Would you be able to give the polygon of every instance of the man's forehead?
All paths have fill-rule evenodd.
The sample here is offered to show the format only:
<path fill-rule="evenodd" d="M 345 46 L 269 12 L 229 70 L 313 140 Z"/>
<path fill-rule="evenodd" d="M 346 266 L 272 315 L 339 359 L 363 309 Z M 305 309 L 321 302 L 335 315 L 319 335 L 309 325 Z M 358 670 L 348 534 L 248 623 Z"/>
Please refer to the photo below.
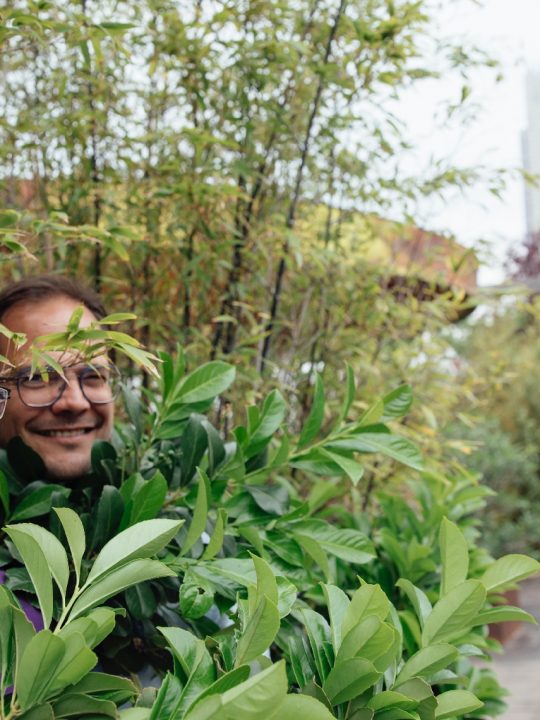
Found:
<path fill-rule="evenodd" d="M 68 296 L 59 295 L 37 300 L 33 299 L 23 300 L 10 307 L 4 314 L 1 320 L 2 324 L 12 332 L 21 333 L 26 336 L 27 343 L 21 347 L 4 335 L 0 334 L 0 353 L 17 363 L 21 362 L 23 357 L 28 357 L 28 345 L 39 336 L 65 331 L 74 311 L 82 305 Z M 86 327 L 97 319 L 88 308 L 84 307 L 80 323 L 80 327 Z"/>

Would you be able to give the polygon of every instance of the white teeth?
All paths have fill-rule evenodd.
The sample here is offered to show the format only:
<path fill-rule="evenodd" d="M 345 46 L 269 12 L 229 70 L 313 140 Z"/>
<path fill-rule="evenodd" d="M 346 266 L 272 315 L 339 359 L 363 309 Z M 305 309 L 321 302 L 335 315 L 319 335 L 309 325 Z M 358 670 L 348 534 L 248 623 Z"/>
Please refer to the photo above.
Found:
<path fill-rule="evenodd" d="M 70 437 L 79 436 L 85 434 L 86 430 L 51 430 L 47 431 L 43 431 L 45 435 L 51 437 Z"/>

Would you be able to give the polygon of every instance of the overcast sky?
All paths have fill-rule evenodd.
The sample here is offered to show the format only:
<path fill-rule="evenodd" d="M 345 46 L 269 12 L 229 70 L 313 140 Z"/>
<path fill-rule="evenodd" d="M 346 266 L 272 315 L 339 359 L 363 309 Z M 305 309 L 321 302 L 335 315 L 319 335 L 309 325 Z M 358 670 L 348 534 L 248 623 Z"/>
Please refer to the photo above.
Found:
<path fill-rule="evenodd" d="M 501 63 L 504 79 L 496 83 L 494 73 L 479 71 L 473 77 L 473 100 L 480 104 L 481 109 L 474 112 L 474 122 L 465 130 L 461 129 L 446 133 L 433 130 L 433 118 L 439 100 L 435 93 L 450 89 L 440 82 L 437 91 L 427 85 L 405 100 L 403 111 L 415 129 L 415 139 L 420 148 L 420 156 L 426 160 L 442 146 L 449 149 L 453 160 L 459 164 L 483 164 L 494 168 L 522 166 L 520 131 L 526 126 L 525 77 L 527 68 L 540 68 L 540 0 L 489 0 L 477 5 L 469 0 L 447 0 L 447 6 L 440 20 L 449 35 L 458 34 L 472 40 L 496 56 Z M 487 285 L 502 280 L 501 260 L 510 244 L 518 244 L 525 234 L 525 214 L 523 183 L 517 177 L 509 185 L 502 202 L 477 189 L 467 191 L 466 197 L 456 193 L 444 203 L 432 202 L 424 210 L 425 221 L 435 230 L 450 230 L 466 245 L 481 239 L 488 241 L 493 253 L 489 268 L 482 271 L 481 282 Z"/>

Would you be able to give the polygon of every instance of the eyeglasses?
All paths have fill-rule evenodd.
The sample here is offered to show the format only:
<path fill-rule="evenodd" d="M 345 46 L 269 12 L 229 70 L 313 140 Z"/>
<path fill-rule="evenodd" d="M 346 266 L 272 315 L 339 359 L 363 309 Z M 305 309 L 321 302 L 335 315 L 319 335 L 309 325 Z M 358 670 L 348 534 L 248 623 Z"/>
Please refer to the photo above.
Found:
<path fill-rule="evenodd" d="M 86 400 L 93 404 L 105 404 L 113 402 L 120 392 L 121 375 L 118 369 L 113 365 L 87 365 L 85 366 L 63 368 L 63 375 L 50 367 L 31 373 L 29 368 L 22 369 L 16 376 L 5 378 L 0 378 L 0 384 L 9 383 L 15 384 L 21 401 L 28 407 L 39 408 L 52 406 L 60 399 L 70 381 L 70 376 L 74 376 L 77 380 L 82 393 Z M 3 401 L 4 407 L 9 397 L 9 390 L 0 387 L 0 391 L 8 393 L 4 399 L 0 396 L 0 409 Z"/>
<path fill-rule="evenodd" d="M 11 394 L 10 390 L 6 388 L 0 387 L 0 420 L 3 416 L 6 408 L 7 402 Z"/>

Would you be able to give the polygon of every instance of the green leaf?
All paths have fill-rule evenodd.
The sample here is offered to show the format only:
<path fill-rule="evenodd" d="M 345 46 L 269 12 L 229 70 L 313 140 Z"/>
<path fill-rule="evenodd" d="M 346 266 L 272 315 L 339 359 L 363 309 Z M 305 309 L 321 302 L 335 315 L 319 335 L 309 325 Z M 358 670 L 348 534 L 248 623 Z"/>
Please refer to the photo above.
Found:
<path fill-rule="evenodd" d="M 76 575 L 76 581 L 78 586 L 80 574 L 80 568 L 86 545 L 85 534 L 83 525 L 78 515 L 74 511 L 69 508 L 53 508 L 61 523 L 69 546 Z"/>
<path fill-rule="evenodd" d="M 97 656 L 87 647 L 84 636 L 80 633 L 72 633 L 62 638 L 65 645 L 65 649 L 62 659 L 55 672 L 55 676 L 50 685 L 50 691 L 48 698 L 57 691 L 78 682 L 94 668 L 98 660 Z"/>
<path fill-rule="evenodd" d="M 414 677 L 421 677 L 428 678 L 438 671 L 446 668 L 458 658 L 459 654 L 457 650 L 454 646 L 443 643 L 428 646 L 421 649 L 409 658 L 397 676 L 394 686 L 397 687 Z"/>
<path fill-rule="evenodd" d="M 440 547 L 442 568 L 441 579 L 441 595 L 446 595 L 450 590 L 464 582 L 467 577 L 469 565 L 469 558 L 467 541 L 459 528 L 451 521 L 444 517 L 441 522 L 439 534 L 439 543 Z"/>
<path fill-rule="evenodd" d="M 341 468 L 344 473 L 349 477 L 354 486 L 356 486 L 364 474 L 364 466 L 358 462 L 336 452 L 331 452 L 322 447 L 320 452 Z"/>
<path fill-rule="evenodd" d="M 326 678 L 334 662 L 334 656 L 331 639 L 331 630 L 326 620 L 321 614 L 314 611 L 309 608 L 305 608 L 301 612 L 302 617 L 314 659 L 319 678 L 321 682 Z"/>
<path fill-rule="evenodd" d="M 358 427 L 364 427 L 375 424 L 379 423 L 384 411 L 384 405 L 382 400 L 383 399 L 379 398 L 363 413 L 358 422 Z"/>
<path fill-rule="evenodd" d="M 22 500 L 18 504 L 13 511 L 10 520 L 13 521 L 20 521 L 34 518 L 45 514 L 49 512 L 51 508 L 51 497 L 57 492 L 67 498 L 70 494 L 70 490 L 59 485 L 51 484 L 41 487 L 31 493 Z"/>
<path fill-rule="evenodd" d="M 158 601 L 152 589 L 148 583 L 140 583 L 125 590 L 125 596 L 126 606 L 128 611 L 132 617 L 138 620 L 142 620 L 150 618 L 157 609 Z"/>
<path fill-rule="evenodd" d="M 423 461 L 419 450 L 412 442 L 405 438 L 386 432 L 359 432 L 356 434 L 346 439 L 333 441 L 326 446 L 331 449 L 355 451 L 365 453 L 379 453 L 387 456 L 407 466 L 417 470 L 423 470 Z"/>
<path fill-rule="evenodd" d="M 539 572 L 540 570 L 540 563 L 528 556 L 517 554 L 512 554 L 501 557 L 489 566 L 480 579 L 489 593 L 499 592 L 511 586 L 515 583 Z"/>
<path fill-rule="evenodd" d="M 219 361 L 214 361 L 203 365 L 185 377 L 174 395 L 176 402 L 181 400 L 184 404 L 195 403 L 211 399 L 223 392 L 231 385 L 234 380 L 236 371 L 234 367 L 226 363 Z"/>
<path fill-rule="evenodd" d="M 257 455 L 268 443 L 283 421 L 286 410 L 285 402 L 281 394 L 278 390 L 274 390 L 265 398 L 258 423 L 253 429 L 248 445 L 244 449 L 244 454 L 247 459 Z"/>
<path fill-rule="evenodd" d="M 361 657 L 375 663 L 376 660 L 387 652 L 394 643 L 394 631 L 391 626 L 383 622 L 374 615 L 362 618 L 351 630 L 344 634 L 340 648 L 336 658 L 336 664 L 341 663 L 352 657 Z"/>
<path fill-rule="evenodd" d="M 323 572 L 325 578 L 329 580 L 330 574 L 330 569 L 327 555 L 316 540 L 311 537 L 297 533 L 292 533 L 291 537 L 297 541 L 305 552 L 310 556 Z"/>
<path fill-rule="evenodd" d="M 380 420 L 382 423 L 405 416 L 409 412 L 413 399 L 413 393 L 410 385 L 404 384 L 389 393 L 383 398 L 384 408 L 384 413 Z"/>
<path fill-rule="evenodd" d="M 358 624 L 361 620 L 370 616 L 374 616 L 383 622 L 390 613 L 391 605 L 385 593 L 378 584 L 364 584 L 354 592 L 349 606 L 343 619 L 342 632 L 343 637 Z"/>
<path fill-rule="evenodd" d="M 148 558 L 156 554 L 175 536 L 182 525 L 183 521 L 164 519 L 153 519 L 140 522 L 123 531 L 110 540 L 103 548 L 95 560 L 87 579 L 87 583 L 91 582 L 120 565 L 134 559 Z"/>
<path fill-rule="evenodd" d="M 510 606 L 498 606 L 491 609 L 486 610 L 479 613 L 474 622 L 474 626 L 491 624 L 495 623 L 508 621 L 517 622 L 525 622 L 537 624 L 537 621 L 535 617 L 521 608 Z"/>
<path fill-rule="evenodd" d="M 287 680 L 283 660 L 271 666 L 221 695 L 212 695 L 195 704 L 187 713 L 184 720 L 246 720 L 259 720 L 263 718 L 271 718 L 281 705 L 287 690 Z"/>
<path fill-rule="evenodd" d="M 214 603 L 215 590 L 213 585 L 204 579 L 189 570 L 184 574 L 184 579 L 180 588 L 180 612 L 183 618 L 196 619 L 202 617 L 208 612 Z"/>
<path fill-rule="evenodd" d="M 315 386 L 312 404 L 309 414 L 303 426 L 298 443 L 298 449 L 301 449 L 308 445 L 316 437 L 320 430 L 324 419 L 325 398 L 323 382 L 318 372 L 315 377 Z"/>
<path fill-rule="evenodd" d="M 254 613 L 261 600 L 265 597 L 277 606 L 278 602 L 278 591 L 276 579 L 272 570 L 268 564 L 262 558 L 252 555 L 252 559 L 254 564 L 256 575 L 256 587 L 250 586 L 248 596 L 248 611 L 250 615 Z"/>
<path fill-rule="evenodd" d="M 414 708 L 417 704 L 415 700 L 400 693 L 391 690 L 389 691 L 383 691 L 376 694 L 368 701 L 367 706 L 373 710 L 380 711 L 389 708 L 393 708 L 410 709 Z"/>
<path fill-rule="evenodd" d="M 422 635 L 422 643 L 424 647 L 438 642 L 451 641 L 464 635 L 473 625 L 476 617 L 485 603 L 486 589 L 479 580 L 468 580 L 451 590 L 437 602 L 425 623 Z"/>
<path fill-rule="evenodd" d="M 221 550 L 224 538 L 224 534 L 227 518 L 227 513 L 223 508 L 219 508 L 218 511 L 215 527 L 209 542 L 202 556 L 202 560 L 210 560 Z"/>
<path fill-rule="evenodd" d="M 474 695 L 470 692 L 465 690 L 453 690 L 442 693 L 437 696 L 437 707 L 435 711 L 435 720 L 442 720 L 453 717 L 466 715 L 475 711 L 482 707 L 483 703 Z"/>
<path fill-rule="evenodd" d="M 200 469 L 198 472 L 198 489 L 196 502 L 190 526 L 182 547 L 181 556 L 184 556 L 193 546 L 205 530 L 208 513 L 208 496 L 209 480 L 205 474 Z"/>
<path fill-rule="evenodd" d="M 314 698 L 306 695 L 294 694 L 288 694 L 280 705 L 273 717 L 277 720 L 301 720 L 309 718 L 309 720 L 334 720 L 335 716 L 330 712 L 326 706 Z"/>
<path fill-rule="evenodd" d="M 6 532 L 14 543 L 28 571 L 38 599 L 43 620 L 44 627 L 48 628 L 52 619 L 53 605 L 53 596 L 52 575 L 44 554 L 38 542 L 32 537 L 16 526 L 6 526 Z"/>
<path fill-rule="evenodd" d="M 322 686 L 325 693 L 333 705 L 337 705 L 352 700 L 362 694 L 376 683 L 382 675 L 377 671 L 371 662 L 362 658 L 351 658 L 334 666 L 328 675 Z"/>
<path fill-rule="evenodd" d="M 203 641 L 195 637 L 191 633 L 179 628 L 159 628 L 160 632 L 164 635 L 183 674 L 183 688 L 175 712 L 175 717 L 183 717 L 184 713 L 215 680 L 216 674 L 214 664 L 207 650 Z"/>
<path fill-rule="evenodd" d="M 107 574 L 94 579 L 91 585 L 81 593 L 71 609 L 70 618 L 73 619 L 132 585 L 152 579 L 176 576 L 173 572 L 162 563 L 154 560 L 144 559 L 135 559 L 123 564 Z"/>
<path fill-rule="evenodd" d="M 25 711 L 45 699 L 47 691 L 55 676 L 64 654 L 65 648 L 65 642 L 46 629 L 35 635 L 26 646 L 21 660 L 17 678 L 17 697 L 21 710 Z"/>
<path fill-rule="evenodd" d="M 21 523 L 14 526 L 17 532 L 25 534 L 34 539 L 39 546 L 46 560 L 49 570 L 57 585 L 64 599 L 69 578 L 69 569 L 67 555 L 61 543 L 52 533 L 38 525 L 30 523 Z"/>
<path fill-rule="evenodd" d="M 145 482 L 134 495 L 130 513 L 129 524 L 132 525 L 138 522 L 155 518 L 164 504 L 168 488 L 167 482 L 161 472 L 157 470 L 151 479 Z"/>
<path fill-rule="evenodd" d="M 152 706 L 151 712 L 149 716 L 149 720 L 168 720 L 177 717 L 176 711 L 182 692 L 182 682 L 176 677 L 167 673 L 162 683 L 156 698 Z"/>
<path fill-rule="evenodd" d="M 333 585 L 323 584 L 323 588 L 330 621 L 330 626 L 332 637 L 332 644 L 334 649 L 334 653 L 337 653 L 340 647 L 342 638 L 341 631 L 343 621 L 350 604 L 350 601 L 344 591 Z"/>
<path fill-rule="evenodd" d="M 192 415 L 189 419 L 181 436 L 180 444 L 181 452 L 180 466 L 181 470 L 181 482 L 184 486 L 190 482 L 207 449 L 209 436 L 200 417 L 196 415 Z"/>
<path fill-rule="evenodd" d="M 4 509 L 6 516 L 9 515 L 9 489 L 7 480 L 4 472 L 0 470 L 0 501 Z"/>
<path fill-rule="evenodd" d="M 73 686 L 70 691 L 77 693 L 95 694 L 98 693 L 123 693 L 127 698 L 136 694 L 136 690 L 132 681 L 128 679 L 99 672 L 94 672 L 89 674 Z"/>
<path fill-rule="evenodd" d="M 117 532 L 123 514 L 124 506 L 122 497 L 118 489 L 112 485 L 104 485 L 98 501 L 92 513 L 92 519 L 93 531 L 89 544 L 91 549 L 97 548 L 103 545 L 106 540 Z"/>
<path fill-rule="evenodd" d="M 280 626 L 280 618 L 278 609 L 275 603 L 274 603 L 266 597 L 262 597 L 255 610 L 250 616 L 239 640 L 237 645 L 236 666 L 242 665 L 250 662 L 254 660 L 268 648 L 275 638 Z"/>
<path fill-rule="evenodd" d="M 71 717 L 77 720 L 82 717 L 91 716 L 94 718 L 117 718 L 117 708 L 115 703 L 109 700 L 91 697 L 85 694 L 65 693 L 58 699 L 53 702 L 53 706 L 55 718 L 64 718 Z"/>
<path fill-rule="evenodd" d="M 423 628 L 425 621 L 432 611 L 432 606 L 428 598 L 424 592 L 408 580 L 404 578 L 400 578 L 396 583 L 396 586 L 400 587 L 406 594 L 414 609 L 421 626 Z"/>
<path fill-rule="evenodd" d="M 370 540 L 362 533 L 353 529 L 342 529 L 336 528 L 323 521 L 315 520 L 297 522 L 292 526 L 293 532 L 309 537 L 318 542 L 323 550 L 347 562 L 358 564 L 364 564 L 370 561 L 376 555 L 374 547 Z"/>

